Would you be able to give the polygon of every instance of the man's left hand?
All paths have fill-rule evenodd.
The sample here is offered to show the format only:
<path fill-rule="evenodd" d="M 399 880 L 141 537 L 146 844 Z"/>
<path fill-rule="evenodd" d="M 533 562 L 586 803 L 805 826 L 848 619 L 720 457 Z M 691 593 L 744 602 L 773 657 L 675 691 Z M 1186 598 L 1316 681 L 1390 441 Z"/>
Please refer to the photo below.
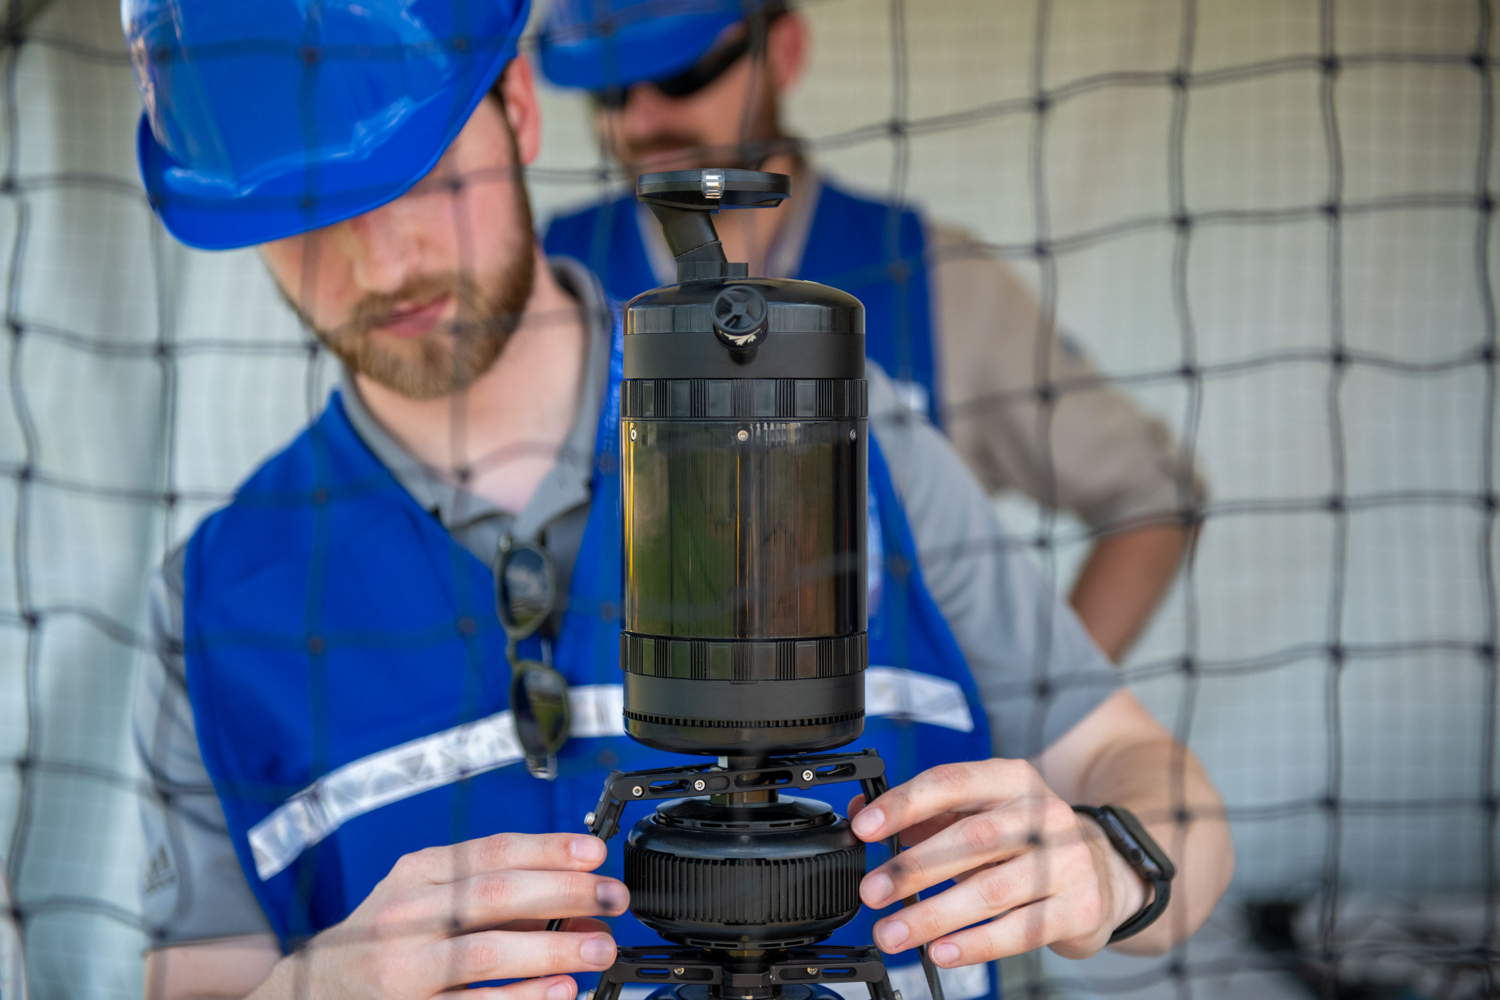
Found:
<path fill-rule="evenodd" d="M 993 760 L 935 766 L 866 805 L 861 796 L 849 805 L 854 831 L 865 842 L 878 842 L 898 833 L 907 849 L 864 876 L 860 896 L 868 907 L 881 908 L 952 878 L 955 886 L 885 917 L 875 925 L 876 944 L 888 954 L 930 943 L 929 954 L 937 966 L 952 967 L 980 963 L 1046 946 L 1068 958 L 1084 958 L 1103 947 L 1114 929 L 1144 905 L 1147 889 L 1095 825 L 1055 794 L 1032 765 L 1024 760 Z"/>

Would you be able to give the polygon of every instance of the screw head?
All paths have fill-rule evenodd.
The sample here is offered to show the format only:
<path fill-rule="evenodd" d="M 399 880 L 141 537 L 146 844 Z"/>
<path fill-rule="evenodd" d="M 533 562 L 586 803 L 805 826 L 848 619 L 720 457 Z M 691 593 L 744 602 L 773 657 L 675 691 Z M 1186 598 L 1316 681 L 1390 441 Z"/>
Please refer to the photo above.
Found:
<path fill-rule="evenodd" d="M 693 787 L 695 791 L 703 791 L 706 786 L 705 780 L 699 779 L 694 781 Z"/>
<path fill-rule="evenodd" d="M 741 428 L 736 433 L 736 439 L 740 442 L 746 442 L 749 438 L 749 430 Z"/>
<path fill-rule="evenodd" d="M 643 795 L 643 790 L 642 786 L 637 785 L 632 788 L 632 795 L 636 797 Z"/>
<path fill-rule="evenodd" d="M 848 433 L 849 440 L 853 441 L 857 440 L 857 432 L 855 429 L 851 428 Z"/>
<path fill-rule="evenodd" d="M 807 769 L 802 772 L 802 779 L 805 781 L 812 781 L 814 777 L 814 773 L 811 769 Z"/>
<path fill-rule="evenodd" d="M 673 974 L 677 976 L 683 976 L 685 973 L 685 967 L 674 967 L 672 970 Z"/>
<path fill-rule="evenodd" d="M 633 441 L 637 440 L 638 433 L 637 428 L 631 427 L 629 431 L 629 439 Z"/>
<path fill-rule="evenodd" d="M 595 812 L 591 811 L 585 814 L 584 821 L 586 826 L 591 827 L 594 825 L 596 818 Z"/>
<path fill-rule="evenodd" d="M 811 976 L 815 976 L 818 971 L 816 967 L 807 967 L 806 972 Z"/>

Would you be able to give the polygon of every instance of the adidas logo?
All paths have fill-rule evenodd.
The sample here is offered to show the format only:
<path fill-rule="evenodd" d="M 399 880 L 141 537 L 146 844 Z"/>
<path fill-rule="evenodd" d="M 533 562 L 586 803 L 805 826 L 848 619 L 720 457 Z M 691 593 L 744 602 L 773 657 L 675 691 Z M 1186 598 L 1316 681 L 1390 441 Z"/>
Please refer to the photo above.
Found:
<path fill-rule="evenodd" d="M 144 892 L 149 895 L 158 892 L 177 884 L 177 874 L 164 845 L 159 845 L 149 861 L 144 877 Z"/>

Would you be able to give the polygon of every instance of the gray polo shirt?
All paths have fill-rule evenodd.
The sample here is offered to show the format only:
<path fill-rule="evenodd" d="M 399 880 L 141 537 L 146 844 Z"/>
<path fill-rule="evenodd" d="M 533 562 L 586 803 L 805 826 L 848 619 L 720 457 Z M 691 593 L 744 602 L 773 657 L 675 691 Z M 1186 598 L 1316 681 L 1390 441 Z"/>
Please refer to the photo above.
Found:
<path fill-rule="evenodd" d="M 987 498 L 941 435 L 903 403 L 888 377 L 872 365 L 869 371 L 871 423 L 911 523 L 923 574 L 975 676 L 991 727 L 996 756 L 1029 758 L 1056 740 L 1119 686 L 1118 673 L 1092 643 L 1026 552 L 1004 536 Z M 140 673 L 134 708 L 135 740 L 158 796 L 142 799 L 148 859 L 144 882 L 145 912 L 158 946 L 271 931 L 240 867 L 200 754 L 185 679 L 182 645 L 183 547 L 168 556 L 152 587 L 152 625 L 160 655 Z M 351 380 L 344 380 L 344 404 L 357 433 L 408 492 L 467 548 L 489 564 L 502 534 L 544 540 L 565 588 L 578 551 L 589 502 L 589 475 L 597 419 L 606 389 L 611 328 L 609 308 L 592 277 L 567 260 L 554 260 L 554 271 L 579 301 L 589 338 L 582 401 L 558 459 L 523 510 L 510 513 L 468 492 L 408 453 L 362 404 Z"/>

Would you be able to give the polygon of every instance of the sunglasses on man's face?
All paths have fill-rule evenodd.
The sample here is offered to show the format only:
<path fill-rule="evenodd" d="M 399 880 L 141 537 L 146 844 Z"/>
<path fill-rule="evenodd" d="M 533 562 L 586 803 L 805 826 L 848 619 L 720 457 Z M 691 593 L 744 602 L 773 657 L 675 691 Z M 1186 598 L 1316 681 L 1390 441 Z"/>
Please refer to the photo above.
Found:
<path fill-rule="evenodd" d="M 509 698 L 514 728 L 531 775 L 549 780 L 557 776 L 556 755 L 569 738 L 571 716 L 568 685 L 562 674 L 542 661 L 518 658 L 518 644 L 536 633 L 548 621 L 556 607 L 556 573 L 547 553 L 533 544 L 517 542 L 507 535 L 499 543 L 495 567 L 496 615 L 507 636 L 506 658 L 511 672 Z"/>
<path fill-rule="evenodd" d="M 746 30 L 738 40 L 728 46 L 712 51 L 684 71 L 656 80 L 642 81 L 668 98 L 679 99 L 688 97 L 699 92 L 718 79 L 751 50 L 755 42 L 756 31 Z M 629 101 L 631 86 L 617 86 L 591 92 L 591 97 L 597 108 L 617 111 L 623 109 Z"/>

